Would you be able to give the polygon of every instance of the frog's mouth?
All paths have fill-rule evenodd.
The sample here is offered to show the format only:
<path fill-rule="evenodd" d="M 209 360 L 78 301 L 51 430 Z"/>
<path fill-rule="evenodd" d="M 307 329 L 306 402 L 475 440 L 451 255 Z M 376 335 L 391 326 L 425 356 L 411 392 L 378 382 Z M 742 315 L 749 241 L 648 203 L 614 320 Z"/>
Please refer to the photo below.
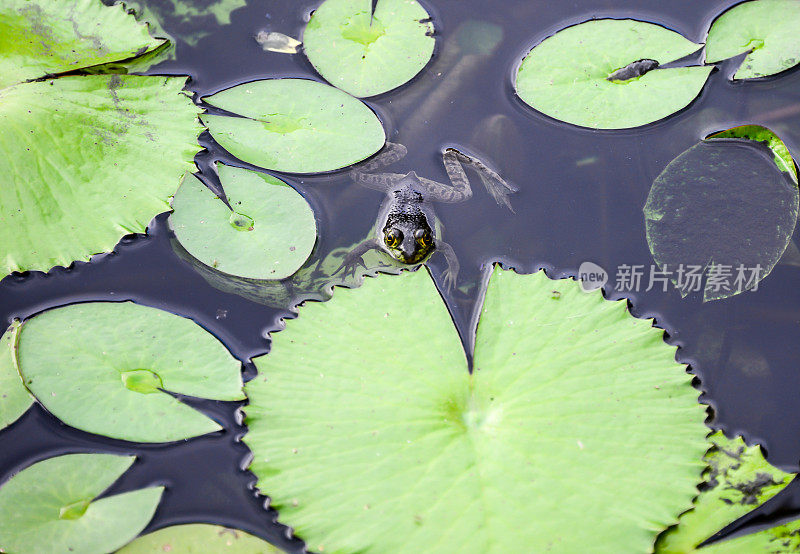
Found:
<path fill-rule="evenodd" d="M 425 248 L 417 248 L 410 252 L 400 248 L 393 248 L 389 249 L 389 254 L 396 260 L 406 264 L 415 264 L 421 262 L 431 254 L 434 249 L 434 245 L 432 244 Z"/>

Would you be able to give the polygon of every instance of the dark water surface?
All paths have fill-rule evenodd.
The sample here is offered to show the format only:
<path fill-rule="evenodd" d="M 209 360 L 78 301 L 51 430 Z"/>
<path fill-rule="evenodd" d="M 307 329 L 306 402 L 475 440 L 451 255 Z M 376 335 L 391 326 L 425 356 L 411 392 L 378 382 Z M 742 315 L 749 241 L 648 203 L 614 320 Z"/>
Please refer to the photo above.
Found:
<path fill-rule="evenodd" d="M 551 276 L 575 275 L 581 262 L 594 261 L 614 275 L 619 265 L 653 264 L 646 240 L 642 208 L 653 180 L 673 158 L 710 133 L 745 123 L 766 125 L 780 135 L 794 153 L 800 152 L 800 70 L 755 83 L 729 83 L 736 63 L 722 63 L 691 107 L 665 120 L 636 130 L 594 131 L 566 125 L 533 111 L 514 97 L 511 76 L 520 58 L 533 45 L 562 27 L 594 17 L 631 17 L 663 24 L 700 43 L 712 19 L 735 2 L 677 0 L 654 7 L 652 1 L 571 1 L 423 0 L 437 27 L 437 51 L 431 64 L 413 83 L 367 101 L 383 120 L 389 140 L 407 145 L 410 154 L 388 171 L 416 171 L 420 176 L 446 181 L 440 155 L 443 146 L 459 145 L 482 155 L 521 189 L 512 199 L 516 216 L 500 207 L 478 185 L 470 202 L 436 206 L 461 265 L 460 290 L 447 297 L 455 320 L 469 343 L 469 325 L 482 266 L 496 259 L 527 273 L 546 266 Z M 654 317 L 680 348 L 677 356 L 700 377 L 704 401 L 713 407 L 713 426 L 765 446 L 770 463 L 797 472 L 800 453 L 800 253 L 793 260 L 786 255 L 756 291 L 704 304 L 700 293 L 682 299 L 676 290 L 627 293 L 637 317 Z M 191 401 L 223 424 L 222 432 L 174 444 L 151 446 L 115 441 L 68 428 L 37 406 L 0 434 L 0 481 L 35 461 L 61 453 L 83 451 L 134 453 L 140 458 L 112 492 L 161 483 L 168 487 L 149 529 L 198 520 L 243 528 L 291 551 L 302 551 L 302 542 L 288 537 L 251 487 L 256 478 L 242 470 L 249 451 L 237 440 L 246 430 L 236 420 L 237 403 Z M 48 308 L 89 300 L 132 300 L 192 318 L 220 339 L 242 361 L 269 350 L 269 335 L 288 313 L 215 289 L 172 250 L 165 214 L 154 219 L 147 236 L 128 237 L 111 253 L 64 270 L 9 276 L 0 283 L 0 320 L 24 319 Z M 189 88 L 203 96 L 242 82 L 269 77 L 318 77 L 303 56 L 264 52 L 252 37 L 262 29 L 298 36 L 316 2 L 255 0 L 232 14 L 232 24 L 208 29 L 211 33 L 193 46 L 179 41 L 176 59 L 157 66 L 152 73 L 191 75 Z M 383 195 L 354 184 L 343 171 L 321 176 L 281 176 L 302 192 L 317 213 L 320 234 L 315 257 L 362 240 L 371 229 Z M 503 41 L 492 55 L 466 58 L 453 47 L 458 28 L 470 20 L 493 22 L 503 28 Z M 800 496 L 793 485 L 761 511 L 774 519 L 800 512 Z M 214 161 L 243 165 L 225 153 L 204 133 L 198 164 L 213 183 L 208 165 Z M 444 270 L 443 262 L 435 255 L 430 264 L 435 278 Z M 607 297 L 620 299 L 611 282 L 606 288 Z"/>

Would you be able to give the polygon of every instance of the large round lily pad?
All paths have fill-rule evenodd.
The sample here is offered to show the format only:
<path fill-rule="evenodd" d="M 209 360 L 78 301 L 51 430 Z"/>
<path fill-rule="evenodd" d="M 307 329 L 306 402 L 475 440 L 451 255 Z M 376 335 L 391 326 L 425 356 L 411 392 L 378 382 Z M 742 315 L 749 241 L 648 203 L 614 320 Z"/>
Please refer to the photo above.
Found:
<path fill-rule="evenodd" d="M 246 407 L 248 433 L 244 438 L 254 455 L 250 468 L 286 523 L 316 552 L 443 552 L 452 553 L 581 551 L 647 552 L 658 534 L 691 505 L 700 477 L 705 441 L 704 413 L 684 366 L 675 363 L 675 347 L 663 343 L 663 332 L 628 314 L 624 301 L 605 301 L 600 292 L 584 293 L 576 282 L 494 269 L 478 323 L 473 375 L 468 372 L 466 356 L 451 318 L 426 270 L 367 280 L 360 289 L 337 289 L 329 302 L 306 304 L 273 340 L 271 353 L 255 360 L 260 374 L 245 386 L 251 403 Z"/>
<path fill-rule="evenodd" d="M 320 74 L 333 85 L 355 96 L 366 97 L 389 91 L 407 82 L 423 69 L 430 59 L 434 48 L 433 25 L 427 12 L 416 0 L 378 0 L 374 14 L 372 10 L 373 0 L 326 0 L 313 13 L 305 29 L 303 36 L 305 54 Z"/>
<path fill-rule="evenodd" d="M 164 487 L 153 487 L 96 499 L 102 493 L 130 467 L 136 457 L 104 454 L 71 454 L 51 458 L 34 464 L 18 473 L 0 487 L 0 551 L 12 553 L 35 553 L 39 554 L 72 552 L 84 554 L 106 554 L 114 551 L 138 535 L 151 519 L 162 494 Z"/>
<path fill-rule="evenodd" d="M 132 15 L 127 14 L 122 4 L 106 7 L 98 0 L 74 0 L 58 2 L 51 0 L 3 0 L 0 4 L 0 88 L 28 80 L 128 59 L 158 48 L 165 41 L 149 36 L 146 24 L 136 22 Z"/>
<path fill-rule="evenodd" d="M 267 169 L 293 173 L 314 173 L 334 170 L 359 162 L 381 149 L 385 141 L 385 133 L 377 116 L 362 102 L 343 92 L 325 84 L 303 79 L 269 79 L 239 85 L 205 98 L 208 104 L 242 116 L 234 117 L 206 114 L 201 117 L 216 141 L 233 155 L 245 161 Z"/>
<path fill-rule="evenodd" d="M 723 60 L 748 52 L 744 60 L 734 75 L 734 79 L 750 79 L 764 77 L 784 71 L 800 63 L 800 34 L 797 30 L 800 25 L 800 4 L 795 0 L 755 0 L 740 3 L 732 7 L 713 22 L 708 33 L 705 55 L 706 61 L 711 63 Z"/>
<path fill-rule="evenodd" d="M 517 94 L 527 104 L 553 118 L 584 127 L 610 129 L 636 127 L 659 120 L 686 107 L 700 92 L 713 67 L 679 67 L 649 70 L 638 76 L 637 71 L 629 72 L 630 78 L 620 80 L 608 78 L 621 75 L 620 70 L 634 70 L 636 62 L 649 60 L 664 64 L 686 56 L 700 49 L 703 45 L 693 43 L 681 35 L 655 24 L 632 20 L 601 19 L 589 21 L 564 29 L 535 46 L 522 62 L 515 81 Z"/>
<path fill-rule="evenodd" d="M 702 290 L 706 301 L 722 299 L 757 287 L 759 282 L 769 274 L 785 250 L 797 223 L 800 199 L 798 188 L 789 173 L 780 170 L 775 161 L 776 154 L 760 141 L 720 138 L 701 142 L 674 159 L 653 182 L 644 210 L 648 245 L 657 264 L 668 273 L 683 296 Z M 705 276 L 704 286 L 698 279 Z"/>
<path fill-rule="evenodd" d="M 209 553 L 220 554 L 280 554 L 280 550 L 263 540 L 242 531 L 215 525 L 203 524 L 187 524 L 167 527 L 138 538 L 117 552 L 117 554 L 148 554 L 159 553 L 182 554 L 205 554 Z"/>
<path fill-rule="evenodd" d="M 17 361 L 23 381 L 40 403 L 64 423 L 85 431 L 125 440 L 145 442 L 164 442 L 183 439 L 219 430 L 218 424 L 164 391 L 218 400 L 243 400 L 240 364 L 217 339 L 190 320 L 163 311 L 126 302 L 120 303 L 95 302 L 68 306 L 47 311 L 26 321 L 19 331 Z"/>
<path fill-rule="evenodd" d="M 174 78 L 107 75 L 62 77 L 48 82 L 25 83 L 0 90 L 0 156 L 6 164 L 0 183 L 0 276 L 12 271 L 47 270 L 56 265 L 68 265 L 75 260 L 88 260 L 92 254 L 108 251 L 126 234 L 144 232 L 151 219 L 160 212 L 169 210 L 168 199 L 176 190 L 183 174 L 192 168 L 193 155 L 199 150 L 196 138 L 200 130 L 197 120 L 197 108 L 182 91 L 185 78 Z"/>
<path fill-rule="evenodd" d="M 187 251 L 205 264 L 227 274 L 256 279 L 282 279 L 295 273 L 310 255 L 316 240 L 316 223 L 313 212 L 303 197 L 287 184 L 267 174 L 222 165 L 217 168 L 230 207 L 217 197 L 195 176 L 188 176 L 173 199 L 174 212 L 170 217 L 170 223 L 178 240 Z"/>

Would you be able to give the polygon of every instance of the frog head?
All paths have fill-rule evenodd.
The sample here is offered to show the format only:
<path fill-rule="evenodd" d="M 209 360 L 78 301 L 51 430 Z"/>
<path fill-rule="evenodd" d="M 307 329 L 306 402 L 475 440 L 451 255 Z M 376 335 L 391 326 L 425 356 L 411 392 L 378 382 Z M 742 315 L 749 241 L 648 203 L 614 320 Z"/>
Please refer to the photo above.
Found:
<path fill-rule="evenodd" d="M 429 255 L 434 249 L 433 231 L 426 214 L 422 207 L 422 195 L 415 191 L 402 190 L 394 192 L 395 199 L 387 215 L 385 224 L 382 229 L 381 244 L 384 250 L 397 261 L 407 264 L 419 263 Z"/>

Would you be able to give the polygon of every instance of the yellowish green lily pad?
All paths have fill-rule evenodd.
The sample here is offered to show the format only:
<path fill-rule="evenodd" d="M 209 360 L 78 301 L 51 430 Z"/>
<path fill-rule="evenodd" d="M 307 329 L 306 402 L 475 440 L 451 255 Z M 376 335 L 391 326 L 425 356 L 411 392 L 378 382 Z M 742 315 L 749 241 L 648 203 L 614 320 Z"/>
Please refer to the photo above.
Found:
<path fill-rule="evenodd" d="M 151 519 L 165 487 L 153 487 L 96 499 L 130 467 L 136 457 L 105 454 L 69 454 L 47 459 L 22 470 L 0 486 L 0 551 L 11 553 L 51 553 L 72 552 L 84 554 L 106 554 L 114 551 L 138 535 Z"/>
<path fill-rule="evenodd" d="M 703 44 L 696 44 L 677 33 L 655 24 L 633 20 L 600 19 L 589 21 L 563 29 L 534 47 L 523 60 L 516 76 L 515 85 L 518 96 L 533 108 L 553 118 L 580 126 L 601 129 L 616 129 L 636 127 L 662 119 L 686 107 L 700 92 L 712 68 L 696 66 L 661 69 L 656 66 L 682 58 L 700 49 Z M 657 62 L 655 69 L 651 62 Z"/>
<path fill-rule="evenodd" d="M 138 56 L 161 46 L 165 40 L 153 38 L 148 32 L 147 26 L 136 21 L 132 15 L 127 14 L 122 4 L 105 6 L 98 0 L 76 0 L 64 1 L 42 0 L 4 0 L 0 4 L 0 88 L 36 78 L 78 70 L 111 62 L 117 62 Z"/>
<path fill-rule="evenodd" d="M 251 403 L 245 408 L 249 431 L 244 440 L 254 453 L 250 468 L 281 517 L 316 553 L 385 552 L 468 553 L 541 551 L 583 552 L 587 545 L 607 552 L 647 552 L 658 534 L 690 507 L 700 479 L 705 442 L 704 412 L 685 366 L 675 363 L 675 347 L 667 345 L 651 321 L 632 318 L 624 301 L 607 302 L 598 291 L 586 294 L 574 280 L 551 280 L 543 274 L 521 275 L 495 268 L 490 278 L 477 329 L 473 374 L 468 371 L 465 353 L 451 317 L 426 270 L 368 279 L 358 289 L 337 289 L 329 302 L 303 304 L 298 318 L 287 321 L 286 329 L 274 335 L 270 354 L 254 359 L 260 374 L 245 386 Z"/>
<path fill-rule="evenodd" d="M 313 13 L 305 29 L 303 36 L 305 54 L 318 72 L 331 84 L 357 97 L 373 96 L 393 89 L 407 82 L 423 69 L 432 56 L 434 47 L 433 26 L 428 13 L 416 0 L 378 0 L 374 14 L 372 12 L 372 0 L 325 0 Z"/>
<path fill-rule="evenodd" d="M 67 266 L 75 260 L 88 260 L 93 254 L 110 251 L 123 235 L 134 233 L 143 233 L 154 215 L 169 210 L 168 200 L 177 188 L 184 173 L 192 168 L 200 127 L 197 122 L 198 109 L 182 91 L 186 79 L 119 75 L 64 76 L 51 81 L 25 83 L 0 90 L 0 158 L 5 160 L 6 168 L 0 180 L 0 277 L 13 271 L 48 270 L 57 265 Z"/>

